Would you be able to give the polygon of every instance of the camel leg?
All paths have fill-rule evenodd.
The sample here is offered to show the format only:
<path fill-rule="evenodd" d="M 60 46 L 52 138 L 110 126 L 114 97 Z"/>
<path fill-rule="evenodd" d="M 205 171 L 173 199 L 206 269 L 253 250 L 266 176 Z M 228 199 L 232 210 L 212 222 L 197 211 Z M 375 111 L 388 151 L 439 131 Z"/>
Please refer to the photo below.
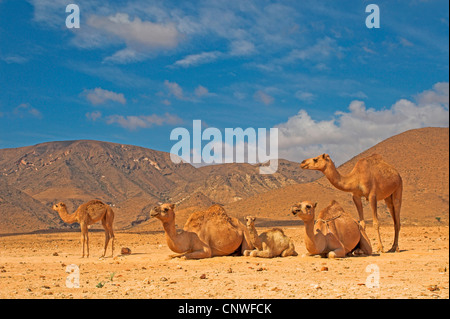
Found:
<path fill-rule="evenodd" d="M 243 252 L 243 256 L 250 256 L 251 255 L 253 251 L 257 251 L 257 249 L 253 250 L 246 250 Z"/>
<path fill-rule="evenodd" d="M 386 204 L 388 207 L 392 217 L 393 218 L 395 234 L 394 235 L 394 241 L 392 247 L 389 251 L 390 252 L 397 252 L 399 251 L 398 242 L 399 234 L 401 226 L 400 223 L 400 214 L 402 198 L 402 188 L 398 188 L 392 195 L 385 199 Z"/>
<path fill-rule="evenodd" d="M 377 237 L 378 243 L 376 251 L 380 252 L 384 252 L 380 233 L 380 229 L 377 212 L 377 200 L 376 195 L 370 195 L 369 197 L 369 201 L 373 214 L 373 224 L 375 229 L 377 233 Z"/>
<path fill-rule="evenodd" d="M 114 247 L 114 233 L 111 226 L 108 223 L 106 215 L 105 216 L 102 220 L 102 224 L 105 230 L 105 242 L 104 251 L 102 257 L 105 257 L 107 249 L 108 244 L 111 239 L 112 239 L 112 255 L 113 257 Z"/>
<path fill-rule="evenodd" d="M 83 232 L 83 229 L 81 232 L 80 243 L 81 241 L 82 250 L 82 254 L 81 258 L 84 258 L 85 254 L 85 236 Z"/>
<path fill-rule="evenodd" d="M 114 250 L 115 236 L 113 230 L 114 229 L 110 229 L 110 238 L 112 239 L 111 242 L 112 249 L 112 253 L 111 257 L 114 257 Z"/>
<path fill-rule="evenodd" d="M 88 230 L 86 229 L 85 237 L 86 245 L 86 253 L 87 251 L 86 257 L 89 257 L 89 241 Z"/>
<path fill-rule="evenodd" d="M 345 249 L 342 247 L 329 252 L 327 256 L 329 257 L 327 258 L 343 258 L 347 255 L 345 253 Z"/>
<path fill-rule="evenodd" d="M 88 232 L 88 228 L 86 224 L 82 223 L 80 225 L 81 230 L 81 234 L 82 252 L 82 258 L 84 258 L 85 254 L 85 245 L 86 247 L 86 253 L 87 251 L 86 257 L 89 257 L 89 243 Z"/>
<path fill-rule="evenodd" d="M 365 225 L 364 216 L 363 207 L 361 199 L 361 197 L 353 195 L 353 199 L 355 206 L 356 206 L 359 218 L 360 225 L 365 229 Z"/>
<path fill-rule="evenodd" d="M 338 237 L 336 237 L 336 235 L 332 233 L 328 233 L 325 237 L 326 243 L 326 247 L 330 250 L 327 255 L 328 258 L 344 258 L 346 255 L 345 247 Z"/>
<path fill-rule="evenodd" d="M 210 248 L 209 247 L 205 247 L 204 249 L 194 251 L 183 254 L 186 259 L 199 259 L 208 258 L 212 257 L 212 252 Z"/>
<path fill-rule="evenodd" d="M 362 251 L 364 255 L 368 255 L 368 256 L 372 255 L 372 247 L 369 239 L 363 228 L 359 225 L 360 233 L 360 241 L 358 245 L 360 250 Z"/>
<path fill-rule="evenodd" d="M 294 244 L 292 240 L 290 240 L 289 243 L 289 247 L 286 249 L 281 253 L 281 257 L 293 256 L 297 256 L 299 254 L 295 251 L 295 247 Z"/>
<path fill-rule="evenodd" d="M 105 230 L 105 240 L 104 251 L 101 257 L 105 257 L 107 248 L 110 238 L 110 236 L 108 230 Z"/>
<path fill-rule="evenodd" d="M 244 229 L 243 232 L 242 237 L 243 240 L 241 246 L 241 253 L 243 256 L 246 250 L 253 251 L 255 248 L 250 239 L 250 237 L 249 233 L 247 229 Z"/>
<path fill-rule="evenodd" d="M 274 257 L 271 251 L 269 250 L 254 250 L 251 254 L 252 257 L 271 258 Z"/>
<path fill-rule="evenodd" d="M 105 223 L 108 227 L 109 232 L 109 236 L 112 241 L 111 240 L 112 252 L 112 258 L 114 255 L 114 249 L 115 237 L 113 229 L 114 213 L 112 209 L 108 209 L 106 216 L 106 221 Z M 106 254 L 106 250 L 105 248 L 105 252 Z"/>

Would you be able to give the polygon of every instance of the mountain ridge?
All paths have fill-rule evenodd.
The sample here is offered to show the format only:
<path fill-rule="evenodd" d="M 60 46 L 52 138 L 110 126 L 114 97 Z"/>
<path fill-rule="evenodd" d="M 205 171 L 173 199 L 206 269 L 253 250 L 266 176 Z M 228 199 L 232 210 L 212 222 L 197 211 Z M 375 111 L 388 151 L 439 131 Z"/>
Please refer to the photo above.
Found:
<path fill-rule="evenodd" d="M 202 194 L 201 199 L 206 203 L 214 202 L 224 204 L 276 188 L 306 180 L 311 180 L 319 176 L 314 172 L 301 173 L 297 163 L 281 160 L 283 166 L 290 166 L 290 171 L 299 170 L 294 178 L 278 173 L 268 176 L 260 175 L 256 165 L 245 164 L 224 164 L 197 168 L 187 163 L 173 163 L 168 153 L 137 146 L 92 140 L 73 140 L 40 143 L 35 145 L 18 148 L 0 149 L 0 178 L 22 193 L 41 203 L 48 211 L 54 202 L 65 201 L 70 211 L 74 211 L 80 204 L 94 198 L 100 199 L 109 204 L 116 210 L 116 228 L 122 228 L 136 225 L 149 218 L 148 207 L 160 201 L 172 201 L 180 203 L 194 193 Z M 7 208 L 5 202 L 0 205 L 2 211 L 15 206 L 15 210 L 20 211 L 20 206 L 10 193 Z M 18 229 L 1 226 L 12 222 L 0 220 L 0 232 L 14 232 Z M 47 213 L 54 218 L 59 217 L 51 210 Z M 36 230 L 27 222 L 29 231 Z M 54 224 L 47 227 L 57 227 Z"/>

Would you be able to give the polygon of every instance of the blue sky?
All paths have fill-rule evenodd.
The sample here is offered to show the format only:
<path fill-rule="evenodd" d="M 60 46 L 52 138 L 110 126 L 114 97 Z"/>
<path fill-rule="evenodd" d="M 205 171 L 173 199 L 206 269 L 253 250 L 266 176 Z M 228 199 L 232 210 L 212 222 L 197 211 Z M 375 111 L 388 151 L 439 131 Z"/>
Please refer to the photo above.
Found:
<path fill-rule="evenodd" d="M 17 147 L 58 140 L 91 139 L 137 145 L 169 152 L 174 142 L 168 138 L 175 127 L 191 128 L 193 119 L 201 119 L 205 127 L 280 128 L 280 156 L 297 161 L 326 152 L 341 162 L 387 137 L 409 129 L 427 126 L 448 126 L 449 3 L 443 0 L 376 1 L 125 1 L 0 0 L 0 148 Z M 68 29 L 65 24 L 67 14 L 65 8 L 68 3 L 76 3 L 80 9 L 80 29 Z M 375 2 L 380 8 L 380 29 L 367 29 L 365 6 Z"/>

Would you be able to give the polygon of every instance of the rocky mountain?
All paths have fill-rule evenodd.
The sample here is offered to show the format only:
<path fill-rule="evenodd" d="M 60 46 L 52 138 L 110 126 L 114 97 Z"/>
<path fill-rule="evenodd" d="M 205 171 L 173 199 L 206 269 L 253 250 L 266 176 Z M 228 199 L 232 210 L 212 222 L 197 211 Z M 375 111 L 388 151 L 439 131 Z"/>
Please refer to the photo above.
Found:
<path fill-rule="evenodd" d="M 186 163 L 174 164 L 167 153 L 135 146 L 88 140 L 52 142 L 12 149 L 0 149 L 0 233 L 26 232 L 41 229 L 60 227 L 59 217 L 51 209 L 52 203 L 64 201 L 71 212 L 81 204 L 96 197 L 112 205 L 116 213 L 115 226 L 119 228 L 134 226 L 148 219 L 150 207 L 158 202 L 175 202 L 185 208 L 189 205 L 201 206 L 213 203 L 225 204 L 264 192 L 286 186 L 313 180 L 321 175 L 316 172 L 307 172 L 300 169 L 298 163 L 280 160 L 280 171 L 271 175 L 259 175 L 258 165 L 242 164 L 225 164 L 196 168 Z M 22 213 L 26 221 L 22 221 L 15 215 Z M 191 198 L 195 193 L 196 199 Z"/>
<path fill-rule="evenodd" d="M 266 223 L 282 225 L 300 223 L 288 213 L 292 204 L 301 200 L 317 201 L 319 210 L 335 199 L 348 211 L 357 216 L 351 195 L 334 188 L 320 172 L 301 170 L 298 163 L 280 160 L 278 173 L 271 175 L 260 175 L 258 165 L 242 164 L 225 164 L 196 168 L 187 163 L 174 164 L 167 153 L 135 146 L 85 140 L 46 143 L 21 148 L 0 150 L 0 234 L 29 232 L 46 229 L 67 227 L 50 207 L 54 202 L 65 201 L 71 212 L 82 203 L 96 197 L 110 204 L 116 212 L 115 229 L 131 229 L 135 231 L 149 231 L 160 230 L 160 222 L 149 219 L 149 210 L 158 202 L 173 202 L 177 204 L 177 225 L 181 228 L 189 214 L 196 210 L 218 203 L 224 205 L 229 214 L 241 218 L 249 214 L 259 216 L 257 223 L 262 225 Z M 405 132 L 385 140 L 360 154 L 337 168 L 343 174 L 349 173 L 359 158 L 377 153 L 398 169 L 403 178 L 404 188 L 401 220 L 403 224 L 428 224 L 439 223 L 448 224 L 449 206 L 449 128 L 425 128 Z M 381 223 L 391 224 L 392 220 L 383 202 L 379 202 L 379 216 Z M 370 208 L 364 202 L 365 218 L 370 224 L 372 218 Z"/>

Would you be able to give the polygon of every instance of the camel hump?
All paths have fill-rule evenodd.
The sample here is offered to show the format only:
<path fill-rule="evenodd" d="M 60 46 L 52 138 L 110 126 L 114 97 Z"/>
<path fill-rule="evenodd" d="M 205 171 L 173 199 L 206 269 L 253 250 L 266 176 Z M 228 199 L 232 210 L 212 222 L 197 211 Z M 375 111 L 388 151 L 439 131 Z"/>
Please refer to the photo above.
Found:
<path fill-rule="evenodd" d="M 211 206 L 207 209 L 207 212 L 212 213 L 220 213 L 218 214 L 222 213 L 225 214 L 225 210 L 222 206 L 218 204 L 215 204 Z"/>
<path fill-rule="evenodd" d="M 278 232 L 282 234 L 283 235 L 285 235 L 284 231 L 280 228 L 272 228 L 272 232 Z"/>
<path fill-rule="evenodd" d="M 368 162 L 378 162 L 383 161 L 383 157 L 379 154 L 375 153 L 365 158 Z"/>
<path fill-rule="evenodd" d="M 329 205 L 330 207 L 336 205 L 340 206 L 339 205 L 339 203 L 335 200 L 333 199 Z"/>
<path fill-rule="evenodd" d="M 382 159 L 382 156 L 380 154 L 376 153 L 375 153 L 370 156 L 368 157 L 371 157 L 375 159 Z"/>
<path fill-rule="evenodd" d="M 213 219 L 216 223 L 219 219 L 221 223 L 226 222 L 232 223 L 232 219 L 227 215 L 224 208 L 221 205 L 215 204 L 204 210 L 195 212 L 190 215 L 186 223 L 184 228 L 192 231 L 195 229 L 200 229 L 206 223 L 213 221 Z"/>
<path fill-rule="evenodd" d="M 85 204 L 89 205 L 106 205 L 105 203 L 100 200 L 94 199 L 95 200 L 91 200 Z"/>
<path fill-rule="evenodd" d="M 337 218 L 346 213 L 345 212 L 344 210 L 336 200 L 332 200 L 330 204 L 326 207 L 320 211 L 317 217 L 319 219 L 327 220 Z"/>

